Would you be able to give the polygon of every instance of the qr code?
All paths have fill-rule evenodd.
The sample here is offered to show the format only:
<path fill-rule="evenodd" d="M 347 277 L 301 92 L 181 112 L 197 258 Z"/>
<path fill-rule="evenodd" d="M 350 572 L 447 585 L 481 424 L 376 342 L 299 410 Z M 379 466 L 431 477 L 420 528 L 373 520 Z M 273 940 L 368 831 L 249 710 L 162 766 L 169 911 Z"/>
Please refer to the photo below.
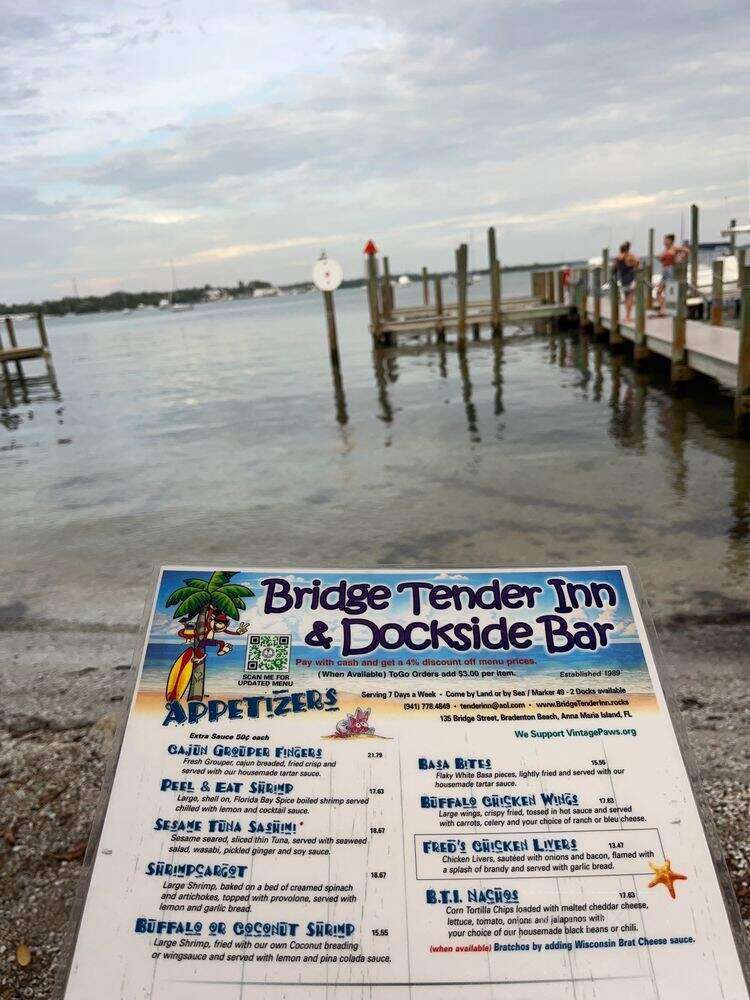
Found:
<path fill-rule="evenodd" d="M 248 633 L 247 654 L 245 666 L 245 674 L 264 673 L 288 673 L 290 664 L 291 639 L 290 635 Z"/>

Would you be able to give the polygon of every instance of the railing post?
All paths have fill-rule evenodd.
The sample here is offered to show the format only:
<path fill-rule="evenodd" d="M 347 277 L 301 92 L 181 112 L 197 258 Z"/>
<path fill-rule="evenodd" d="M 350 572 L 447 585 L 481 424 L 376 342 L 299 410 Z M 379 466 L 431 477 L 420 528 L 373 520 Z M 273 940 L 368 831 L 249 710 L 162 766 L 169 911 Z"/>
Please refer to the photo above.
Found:
<path fill-rule="evenodd" d="M 687 319 L 687 270 L 686 265 L 675 266 L 675 276 L 677 280 L 677 295 L 676 310 L 673 319 L 671 369 L 671 380 L 676 383 L 692 378 L 692 372 L 687 363 L 686 333 Z"/>
<path fill-rule="evenodd" d="M 609 290 L 610 310 L 610 321 L 609 342 L 611 346 L 619 346 L 622 342 L 622 337 L 620 331 L 619 313 L 620 303 L 620 290 L 619 285 L 614 274 L 610 276 Z"/>
<path fill-rule="evenodd" d="M 555 301 L 560 304 L 564 304 L 564 292 L 565 288 L 564 283 L 564 270 L 558 270 L 555 272 L 556 282 L 556 292 Z"/>
<path fill-rule="evenodd" d="M 737 371 L 737 382 L 735 398 L 735 414 L 738 424 L 746 429 L 750 410 L 750 267 L 743 265 L 738 274 L 738 283 L 740 290 L 740 312 L 739 345 Z"/>
<path fill-rule="evenodd" d="M 730 232 L 729 241 L 730 239 L 730 255 L 734 256 L 736 249 L 736 235 L 734 232 Z M 730 230 L 734 230 L 736 226 L 736 219 L 732 219 L 730 222 Z"/>
<path fill-rule="evenodd" d="M 710 324 L 716 326 L 721 326 L 723 318 L 723 279 L 724 263 L 723 259 L 718 259 L 713 261 L 712 286 L 712 300 L 710 316 Z"/>
<path fill-rule="evenodd" d="M 443 309 L 442 284 L 440 276 L 435 276 L 434 281 L 435 312 L 436 318 L 436 325 L 435 327 L 438 341 L 445 341 L 445 330 L 443 322 Z"/>
<path fill-rule="evenodd" d="M 602 250 L 602 284 L 607 284 L 609 277 L 609 251 L 607 247 Z"/>
<path fill-rule="evenodd" d="M 648 285 L 646 290 L 647 292 L 647 309 L 653 308 L 653 280 L 654 258 L 654 229 L 653 227 L 648 230 L 648 253 L 646 267 L 646 273 Z"/>
<path fill-rule="evenodd" d="M 636 278 L 635 325 L 634 359 L 636 363 L 641 362 L 649 356 L 649 350 L 646 344 L 646 312 L 647 290 L 647 271 L 639 267 Z"/>

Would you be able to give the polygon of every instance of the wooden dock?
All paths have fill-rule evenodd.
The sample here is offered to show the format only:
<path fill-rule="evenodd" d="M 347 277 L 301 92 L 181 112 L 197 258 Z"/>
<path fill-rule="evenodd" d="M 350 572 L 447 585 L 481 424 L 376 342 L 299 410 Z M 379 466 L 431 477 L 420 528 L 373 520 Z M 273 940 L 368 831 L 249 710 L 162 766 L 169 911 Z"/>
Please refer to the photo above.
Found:
<path fill-rule="evenodd" d="M 502 339 L 504 325 L 549 332 L 565 327 L 595 338 L 606 336 L 613 351 L 631 342 L 637 366 L 654 356 L 669 359 L 671 380 L 688 386 L 695 373 L 707 376 L 734 392 L 734 409 L 738 427 L 750 431 L 750 265 L 745 264 L 745 252 L 731 242 L 731 251 L 737 261 L 737 302 L 732 301 L 732 318 L 739 312 L 739 329 L 725 325 L 728 292 L 735 286 L 724 284 L 724 260 L 714 261 L 710 291 L 705 282 L 698 288 L 698 209 L 694 204 L 691 208 L 691 239 L 684 263 L 675 264 L 674 311 L 666 316 L 654 314 L 654 229 L 648 231 L 648 254 L 637 273 L 633 318 L 625 322 L 621 291 L 608 248 L 602 250 L 601 265 L 578 268 L 532 269 L 530 294 L 502 297 L 502 270 L 498 256 L 494 226 L 486 234 L 490 298 L 471 302 L 467 246 L 464 242 L 456 249 L 454 272 L 430 275 L 426 266 L 421 269 L 421 304 L 397 307 L 388 256 L 383 257 L 381 270 L 377 248 L 371 239 L 365 246 L 369 323 L 375 355 L 383 348 L 398 347 L 400 340 L 436 339 L 441 346 L 450 332 L 459 355 L 466 350 L 468 340 L 480 341 L 482 328 L 489 328 L 493 341 Z M 455 286 L 456 301 L 445 302 L 443 285 L 449 281 Z"/>
<path fill-rule="evenodd" d="M 13 316 L 4 316 L 5 329 L 10 347 L 4 345 L 2 331 L 0 327 L 0 374 L 2 378 L 0 385 L 8 401 L 12 406 L 15 401 L 16 390 L 20 390 L 20 397 L 24 399 L 27 380 L 22 363 L 40 358 L 46 365 L 49 384 L 56 388 L 56 380 L 43 313 L 39 312 L 36 316 L 36 323 L 39 340 L 37 344 L 19 345 Z"/>

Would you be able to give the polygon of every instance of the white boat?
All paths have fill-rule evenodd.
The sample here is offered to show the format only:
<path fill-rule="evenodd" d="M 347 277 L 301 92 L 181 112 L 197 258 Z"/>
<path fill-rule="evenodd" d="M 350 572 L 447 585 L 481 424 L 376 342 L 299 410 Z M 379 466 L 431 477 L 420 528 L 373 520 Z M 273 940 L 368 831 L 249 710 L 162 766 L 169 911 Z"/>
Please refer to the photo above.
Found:
<path fill-rule="evenodd" d="M 172 311 L 177 312 L 183 312 L 192 310 L 194 306 L 192 303 L 174 303 L 171 307 Z"/>
<path fill-rule="evenodd" d="M 404 274 L 398 278 L 398 285 L 402 286 L 406 286 L 411 284 L 411 280 L 408 275 Z"/>
<path fill-rule="evenodd" d="M 168 309 L 170 306 L 170 300 L 167 298 L 162 298 L 158 304 L 158 309 Z"/>

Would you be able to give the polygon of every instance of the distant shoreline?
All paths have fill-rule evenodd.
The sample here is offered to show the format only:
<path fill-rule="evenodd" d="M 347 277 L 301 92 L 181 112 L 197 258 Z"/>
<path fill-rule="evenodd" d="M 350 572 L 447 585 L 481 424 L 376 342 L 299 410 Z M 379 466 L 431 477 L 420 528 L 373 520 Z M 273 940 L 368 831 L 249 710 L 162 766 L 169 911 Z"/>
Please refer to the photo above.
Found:
<path fill-rule="evenodd" d="M 263 280 L 254 280 L 247 283 L 241 282 L 235 286 L 216 286 L 206 285 L 169 291 L 155 290 L 136 292 L 117 291 L 101 296 L 67 296 L 57 300 L 8 304 L 0 303 L 0 313 L 7 315 L 18 315 L 42 313 L 47 316 L 83 315 L 125 312 L 142 308 L 159 308 L 162 303 L 186 305 L 273 296 L 279 293 L 298 294 L 313 290 L 313 283 L 308 281 L 279 285 Z M 548 270 L 568 266 L 580 266 L 584 261 L 538 262 L 504 266 L 500 270 L 507 273 L 544 269 Z M 365 276 L 342 281 L 341 289 L 364 287 L 367 283 Z M 393 279 L 405 275 L 415 284 L 421 282 L 421 273 L 405 271 L 394 273 Z M 430 272 L 430 277 L 453 278 L 455 271 Z M 474 268 L 472 274 L 485 276 L 489 273 L 487 268 Z"/>

